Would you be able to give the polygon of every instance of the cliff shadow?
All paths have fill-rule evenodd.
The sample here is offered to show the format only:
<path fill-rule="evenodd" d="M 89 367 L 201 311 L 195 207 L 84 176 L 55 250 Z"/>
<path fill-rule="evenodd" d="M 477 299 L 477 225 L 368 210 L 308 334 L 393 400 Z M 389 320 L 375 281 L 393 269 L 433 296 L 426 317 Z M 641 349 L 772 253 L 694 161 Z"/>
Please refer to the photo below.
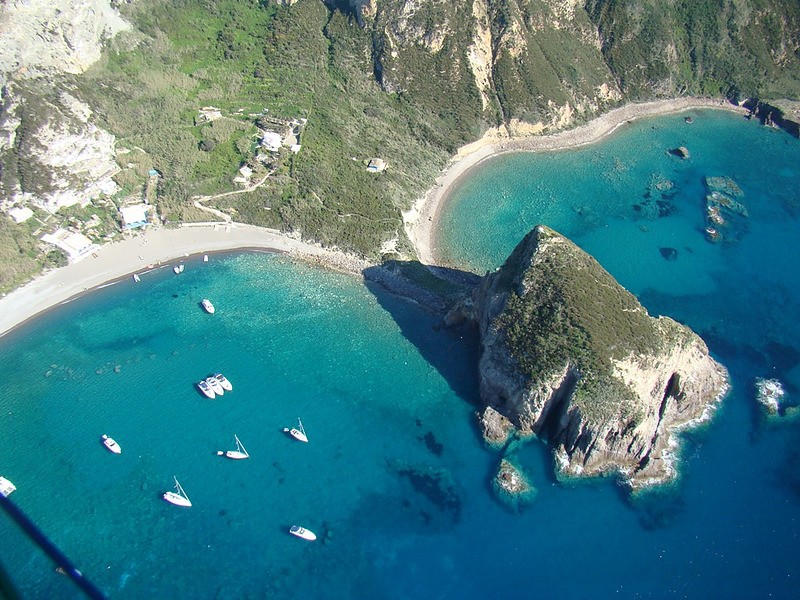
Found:
<path fill-rule="evenodd" d="M 433 366 L 457 395 L 472 405 L 477 405 L 479 401 L 478 373 L 479 339 L 477 329 L 466 320 L 457 324 L 445 325 L 444 316 L 462 300 L 470 296 L 472 291 L 479 283 L 480 277 L 468 272 L 439 267 L 428 268 L 417 261 L 403 261 L 391 260 L 381 265 L 367 268 L 362 272 L 366 286 L 399 327 L 404 337 L 415 346 L 426 361 Z"/>

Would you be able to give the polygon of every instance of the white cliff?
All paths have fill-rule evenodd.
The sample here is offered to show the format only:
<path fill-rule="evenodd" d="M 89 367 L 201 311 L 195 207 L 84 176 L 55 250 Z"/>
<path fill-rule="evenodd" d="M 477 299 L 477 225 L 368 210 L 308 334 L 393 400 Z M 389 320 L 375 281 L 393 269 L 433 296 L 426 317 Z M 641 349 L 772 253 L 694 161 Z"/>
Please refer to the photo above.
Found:
<path fill-rule="evenodd" d="M 54 72 L 78 74 L 83 72 L 100 58 L 104 42 L 129 26 L 111 5 L 110 0 L 9 0 L 0 5 L 0 72 L 23 77 L 35 77 Z"/>

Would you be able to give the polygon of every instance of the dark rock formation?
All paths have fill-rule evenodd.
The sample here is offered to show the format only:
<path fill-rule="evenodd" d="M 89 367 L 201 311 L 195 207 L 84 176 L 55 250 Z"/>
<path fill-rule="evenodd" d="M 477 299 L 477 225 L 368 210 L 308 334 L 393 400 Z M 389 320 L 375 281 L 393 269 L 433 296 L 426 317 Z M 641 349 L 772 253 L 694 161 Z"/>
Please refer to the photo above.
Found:
<path fill-rule="evenodd" d="M 661 255 L 665 260 L 670 261 L 674 261 L 677 259 L 678 253 L 677 249 L 668 247 L 660 247 L 659 250 Z"/>
<path fill-rule="evenodd" d="M 669 153 L 674 156 L 684 159 L 690 159 L 690 153 L 688 149 L 683 146 L 682 146 L 669 150 Z"/>
<path fill-rule="evenodd" d="M 498 469 L 493 480 L 493 488 L 499 500 L 504 503 L 507 507 L 517 511 L 521 510 L 523 504 L 529 503 L 535 498 L 537 491 L 529 482 L 520 468 L 504 457 L 500 462 Z"/>
<path fill-rule="evenodd" d="M 522 435 L 537 435 L 551 442 L 561 476 L 596 475 L 612 471 L 622 473 L 634 488 L 667 480 L 674 475 L 671 449 L 675 447 L 674 431 L 707 418 L 727 387 L 727 371 L 710 357 L 705 343 L 688 328 L 666 317 L 654 318 L 590 256 L 552 230 L 540 225 L 519 244 L 501 269 L 487 276 L 475 294 L 475 315 L 481 335 L 480 383 L 482 399 L 486 406 L 481 422 L 488 439 L 499 443 L 512 427 Z"/>

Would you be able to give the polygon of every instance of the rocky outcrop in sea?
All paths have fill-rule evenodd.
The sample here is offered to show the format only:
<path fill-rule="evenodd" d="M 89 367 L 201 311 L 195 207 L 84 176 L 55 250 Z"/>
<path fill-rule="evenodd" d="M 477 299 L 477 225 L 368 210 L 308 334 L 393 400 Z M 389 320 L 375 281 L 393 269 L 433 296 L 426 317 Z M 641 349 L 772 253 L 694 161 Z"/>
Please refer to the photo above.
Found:
<path fill-rule="evenodd" d="M 674 478 L 678 430 L 707 420 L 727 388 L 727 371 L 710 356 L 706 344 L 690 329 L 666 317 L 651 318 L 635 297 L 619 285 L 594 259 L 558 233 L 539 225 L 520 243 L 502 267 L 486 277 L 474 295 L 475 318 L 481 334 L 480 389 L 484 408 L 480 419 L 486 439 L 500 445 L 512 430 L 521 436 L 537 436 L 552 444 L 559 476 L 570 477 L 620 473 L 633 489 Z"/>

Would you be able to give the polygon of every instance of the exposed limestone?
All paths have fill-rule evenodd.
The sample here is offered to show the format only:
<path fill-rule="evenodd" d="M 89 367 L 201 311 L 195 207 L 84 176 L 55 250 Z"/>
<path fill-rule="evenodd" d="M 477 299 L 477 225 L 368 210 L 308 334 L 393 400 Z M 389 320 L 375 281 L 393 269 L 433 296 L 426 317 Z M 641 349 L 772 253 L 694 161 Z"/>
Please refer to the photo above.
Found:
<path fill-rule="evenodd" d="M 473 41 L 469 48 L 468 59 L 475 81 L 476 86 L 481 94 L 482 107 L 485 111 L 490 105 L 489 94 L 492 86 L 491 81 L 491 74 L 493 65 L 492 37 L 486 0 L 474 0 L 472 9 L 475 26 Z"/>
<path fill-rule="evenodd" d="M 5 166 L 3 179 L 0 183 L 0 199 L 5 203 L 33 204 L 54 213 L 58 208 L 88 201 L 101 194 L 113 195 L 119 188 L 112 178 L 119 170 L 115 157 L 115 137 L 91 123 L 91 110 L 87 105 L 63 90 L 56 98 L 49 98 L 36 92 L 19 90 L 15 84 L 9 84 L 4 90 L 4 109 L 0 114 L 0 158 Z M 24 132 L 20 133 L 21 115 L 26 115 Z M 7 160 L 11 151 L 17 154 L 16 160 Z M 27 103 L 36 105 L 35 111 L 25 107 Z"/>
<path fill-rule="evenodd" d="M 511 421 L 496 410 L 491 406 L 487 406 L 481 413 L 477 413 L 482 433 L 484 438 L 489 445 L 498 447 L 503 445 L 506 441 L 513 428 Z"/>
<path fill-rule="evenodd" d="M 33 77 L 52 72 L 77 74 L 83 72 L 100 58 L 103 42 L 130 27 L 111 6 L 110 0 L 11 0 L 0 5 L 0 73 L 28 77 Z"/>
<path fill-rule="evenodd" d="M 517 247 L 501 269 L 487 276 L 475 295 L 476 316 L 481 335 L 480 386 L 485 408 L 481 423 L 504 423 L 494 412 L 509 420 L 521 435 L 538 435 L 553 444 L 560 476 L 589 476 L 618 471 L 634 488 L 665 481 L 674 476 L 673 451 L 676 431 L 709 418 L 713 408 L 727 389 L 727 371 L 710 357 L 705 343 L 688 328 L 666 317 L 654 318 L 591 257 L 553 230 L 539 225 Z M 503 427 L 485 427 L 496 440 Z"/>

